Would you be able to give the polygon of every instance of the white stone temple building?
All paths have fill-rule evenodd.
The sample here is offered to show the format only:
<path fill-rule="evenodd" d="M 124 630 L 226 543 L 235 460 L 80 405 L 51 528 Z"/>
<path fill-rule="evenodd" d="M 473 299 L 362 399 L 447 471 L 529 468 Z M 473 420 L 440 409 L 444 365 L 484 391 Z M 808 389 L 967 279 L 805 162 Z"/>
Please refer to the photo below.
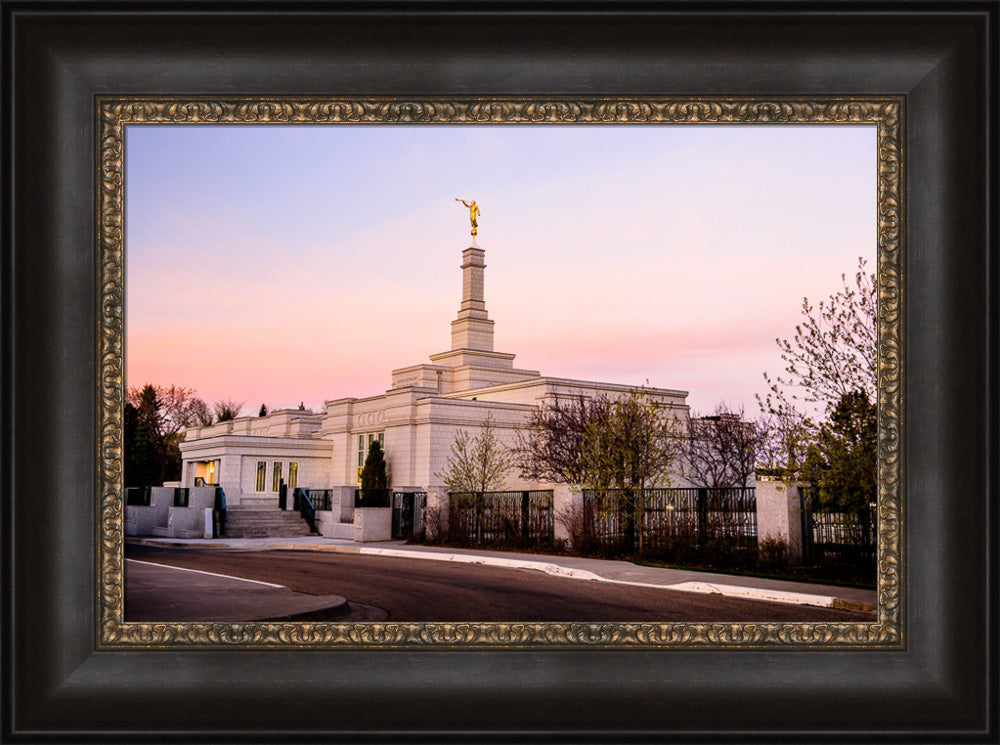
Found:
<path fill-rule="evenodd" d="M 398 368 L 391 372 L 391 387 L 383 394 L 365 398 L 341 398 L 328 401 L 321 413 L 282 409 L 261 417 L 246 417 L 209 426 L 187 429 L 181 448 L 183 463 L 181 486 L 216 484 L 223 486 L 229 506 L 277 508 L 279 485 L 317 489 L 356 486 L 370 444 L 377 438 L 384 448 L 391 488 L 428 490 L 443 485 L 436 473 L 443 472 L 458 429 L 476 430 L 490 414 L 496 425 L 498 438 L 511 444 L 534 407 L 556 396 L 605 394 L 612 398 L 627 393 L 635 386 L 575 380 L 541 375 L 538 371 L 514 368 L 514 354 L 494 351 L 494 321 L 488 317 L 484 293 L 485 252 L 474 240 L 462 253 L 463 296 L 456 320 L 452 321 L 451 349 L 430 356 L 430 362 Z M 646 390 L 671 406 L 679 417 L 687 418 L 686 391 L 653 388 Z M 510 474 L 507 489 L 533 489 L 547 486 L 521 480 L 515 471 Z"/>

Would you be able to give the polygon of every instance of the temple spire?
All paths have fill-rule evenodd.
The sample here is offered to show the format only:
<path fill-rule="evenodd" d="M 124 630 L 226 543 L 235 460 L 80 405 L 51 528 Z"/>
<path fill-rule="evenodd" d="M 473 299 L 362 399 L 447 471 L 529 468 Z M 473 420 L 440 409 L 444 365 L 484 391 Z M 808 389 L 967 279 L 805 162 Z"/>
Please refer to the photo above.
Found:
<path fill-rule="evenodd" d="M 473 239 L 472 245 L 463 250 L 463 261 L 461 266 L 463 273 L 463 291 L 461 304 L 457 319 L 452 322 L 452 350 L 465 349 L 493 352 L 493 332 L 494 322 L 488 318 L 484 296 L 484 286 L 485 252 Z"/>

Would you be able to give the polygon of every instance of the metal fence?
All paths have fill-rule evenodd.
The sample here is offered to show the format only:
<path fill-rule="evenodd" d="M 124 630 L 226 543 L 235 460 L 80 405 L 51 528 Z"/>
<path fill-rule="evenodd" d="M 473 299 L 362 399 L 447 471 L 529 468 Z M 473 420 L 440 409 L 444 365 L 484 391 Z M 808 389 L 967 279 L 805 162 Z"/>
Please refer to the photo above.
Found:
<path fill-rule="evenodd" d="M 584 491 L 581 531 L 606 546 L 615 546 L 625 550 L 685 548 L 697 550 L 713 542 L 729 543 L 732 548 L 755 548 L 757 539 L 757 522 L 755 488 L 751 487 L 727 488 L 661 488 L 657 489 Z"/>
<path fill-rule="evenodd" d="M 421 537 L 425 535 L 426 492 L 420 491 L 408 491 L 404 492 L 393 492 L 393 501 L 391 517 L 391 535 L 392 539 L 407 540 L 415 536 Z"/>
<path fill-rule="evenodd" d="M 449 493 L 449 507 L 448 530 L 449 540 L 464 543 L 484 544 L 518 542 L 533 545 L 546 544 L 554 541 L 553 491 L 549 490 L 471 493 Z"/>
<path fill-rule="evenodd" d="M 150 506 L 151 498 L 151 489 L 148 485 L 141 487 L 127 487 L 125 490 L 126 505 L 135 506 Z"/>
<path fill-rule="evenodd" d="M 175 487 L 173 497 L 173 507 L 188 507 L 189 501 L 189 494 L 190 492 L 188 487 Z"/>
<path fill-rule="evenodd" d="M 872 509 L 855 512 L 840 511 L 820 503 L 818 489 L 804 487 L 801 491 L 801 506 L 803 542 L 803 561 L 808 564 L 815 563 L 823 559 L 867 563 L 874 561 L 877 532 L 876 510 Z"/>
<path fill-rule="evenodd" d="M 316 510 L 332 510 L 333 490 L 329 489 L 305 489 L 303 490 Z"/>
<path fill-rule="evenodd" d="M 357 508 L 386 508 L 391 507 L 392 499 L 392 489 L 378 489 L 365 491 L 359 488 L 355 490 L 354 506 Z"/>

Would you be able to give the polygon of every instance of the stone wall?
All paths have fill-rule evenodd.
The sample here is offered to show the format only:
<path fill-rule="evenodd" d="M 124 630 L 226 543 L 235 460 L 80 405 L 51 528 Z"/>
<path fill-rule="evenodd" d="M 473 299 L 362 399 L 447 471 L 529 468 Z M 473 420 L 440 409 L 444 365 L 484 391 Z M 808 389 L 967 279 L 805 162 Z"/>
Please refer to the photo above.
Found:
<path fill-rule="evenodd" d="M 354 512 L 354 530 L 353 541 L 360 543 L 366 542 L 387 541 L 391 539 L 391 508 L 357 508 Z"/>

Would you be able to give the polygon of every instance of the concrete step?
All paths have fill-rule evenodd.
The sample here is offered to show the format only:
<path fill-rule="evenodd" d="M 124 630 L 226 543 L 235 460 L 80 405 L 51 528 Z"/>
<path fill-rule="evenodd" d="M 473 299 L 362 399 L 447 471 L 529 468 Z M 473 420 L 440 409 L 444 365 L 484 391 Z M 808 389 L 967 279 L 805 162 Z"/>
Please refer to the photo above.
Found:
<path fill-rule="evenodd" d="M 310 535 L 309 525 L 297 512 L 283 511 L 275 509 L 234 509 L 227 510 L 225 537 L 240 538 L 293 537 Z"/>
<path fill-rule="evenodd" d="M 227 514 L 227 519 L 232 519 L 233 522 L 237 522 L 243 524 L 288 524 L 297 522 L 303 519 L 297 515 L 289 518 L 251 518 L 239 517 Z"/>
<path fill-rule="evenodd" d="M 226 521 L 227 526 L 249 529 L 262 529 L 275 528 L 286 529 L 306 524 L 304 521 L 273 523 L 252 523 L 230 522 Z"/>

